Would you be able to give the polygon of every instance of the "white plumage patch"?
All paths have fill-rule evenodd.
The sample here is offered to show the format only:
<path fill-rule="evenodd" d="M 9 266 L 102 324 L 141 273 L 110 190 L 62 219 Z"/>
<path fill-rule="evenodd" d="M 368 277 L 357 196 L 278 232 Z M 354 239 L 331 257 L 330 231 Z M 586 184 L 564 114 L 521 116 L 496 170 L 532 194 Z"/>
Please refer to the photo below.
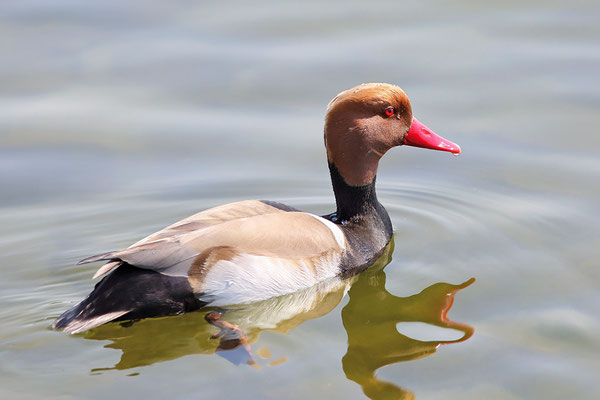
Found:
<path fill-rule="evenodd" d="M 89 319 L 81 320 L 75 319 L 66 326 L 63 330 L 66 332 L 73 334 L 79 333 L 88 330 L 106 323 L 118 318 L 128 313 L 131 310 L 120 311 L 112 312 L 105 314 Z"/>
<path fill-rule="evenodd" d="M 331 251 L 312 259 L 312 264 L 304 260 L 295 260 L 246 254 L 239 255 L 230 260 L 221 260 L 211 267 L 204 279 L 202 301 L 209 301 L 210 305 L 221 306 L 253 302 L 292 293 L 298 290 L 312 286 L 323 280 L 334 277 L 339 273 L 340 253 Z"/>
<path fill-rule="evenodd" d="M 339 226 L 328 220 L 319 216 L 313 214 L 307 213 L 309 215 L 325 225 L 332 233 L 337 243 L 341 249 L 346 249 L 346 244 L 345 237 L 343 232 Z"/>
<path fill-rule="evenodd" d="M 287 332 L 305 320 L 301 315 L 307 313 L 315 313 L 310 318 L 316 315 L 324 315 L 336 307 L 349 289 L 356 276 L 345 280 L 338 276 L 328 279 L 306 289 L 297 291 L 291 294 L 268 299 L 263 301 L 241 306 L 236 305 L 227 311 L 227 321 L 240 327 L 244 332 L 249 333 L 255 329 L 266 330 L 275 330 L 279 332 Z M 331 296 L 336 291 L 337 295 Z"/>

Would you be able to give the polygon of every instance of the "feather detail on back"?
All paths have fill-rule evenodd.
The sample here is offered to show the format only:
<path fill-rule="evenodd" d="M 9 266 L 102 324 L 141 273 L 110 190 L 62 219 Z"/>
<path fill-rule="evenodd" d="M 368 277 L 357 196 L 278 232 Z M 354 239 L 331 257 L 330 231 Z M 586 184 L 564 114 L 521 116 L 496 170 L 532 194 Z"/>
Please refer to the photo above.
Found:
<path fill-rule="evenodd" d="M 196 284 L 202 281 L 212 266 L 206 263 L 214 264 L 222 258 L 211 254 L 217 249 L 225 249 L 230 256 L 237 255 L 235 263 L 219 264 L 219 270 L 225 267 L 235 269 L 248 263 L 248 271 L 255 270 L 258 275 L 264 275 L 256 261 L 262 258 L 265 271 L 278 265 L 282 271 L 274 274 L 287 276 L 290 268 L 297 270 L 306 262 L 315 270 L 315 277 L 294 282 L 282 282 L 277 293 L 282 294 L 308 286 L 337 273 L 341 254 L 346 246 L 345 238 L 340 228 L 331 222 L 312 214 L 294 211 L 286 211 L 259 201 L 244 201 L 210 209 L 183 220 L 147 237 L 126 249 L 110 252 L 84 259 L 81 263 L 100 261 L 109 261 L 94 276 L 100 276 L 125 263 L 140 268 L 157 271 L 164 275 L 190 278 L 195 290 L 201 290 L 202 285 Z M 317 262 L 325 253 L 330 255 L 327 262 Z M 265 287 L 266 292 L 270 292 L 274 290 Z M 306 231 L 311 232 L 311 236 L 306 236 Z"/>
<path fill-rule="evenodd" d="M 123 250 L 104 253 L 86 258 L 78 262 L 77 265 L 102 261 L 111 261 L 100 268 L 94 275 L 94 279 L 104 275 L 121 265 L 122 261 L 126 261 L 121 257 L 126 255 L 125 250 L 136 248 L 142 250 L 138 246 L 149 243 L 168 238 L 175 238 L 181 235 L 199 230 L 231 220 L 272 213 L 281 213 L 286 212 L 281 209 L 276 207 L 279 203 L 271 203 L 272 205 L 256 200 L 247 200 L 219 206 L 203 211 L 181 220 L 159 231 L 154 233 L 135 243 L 127 249 Z M 160 268 L 149 268 L 152 269 L 163 269 L 169 266 L 164 265 Z M 138 266 L 144 268 L 143 264 Z"/>

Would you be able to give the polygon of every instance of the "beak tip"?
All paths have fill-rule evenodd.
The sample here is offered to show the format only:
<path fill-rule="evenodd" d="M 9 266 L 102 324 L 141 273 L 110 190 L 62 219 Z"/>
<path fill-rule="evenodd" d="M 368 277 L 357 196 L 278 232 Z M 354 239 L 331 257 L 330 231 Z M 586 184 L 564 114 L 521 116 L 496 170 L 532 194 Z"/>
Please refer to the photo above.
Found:
<path fill-rule="evenodd" d="M 444 150 L 451 153 L 453 156 L 457 156 L 461 154 L 462 151 L 460 146 L 458 144 L 448 141 L 445 144 L 444 148 L 439 150 Z"/>

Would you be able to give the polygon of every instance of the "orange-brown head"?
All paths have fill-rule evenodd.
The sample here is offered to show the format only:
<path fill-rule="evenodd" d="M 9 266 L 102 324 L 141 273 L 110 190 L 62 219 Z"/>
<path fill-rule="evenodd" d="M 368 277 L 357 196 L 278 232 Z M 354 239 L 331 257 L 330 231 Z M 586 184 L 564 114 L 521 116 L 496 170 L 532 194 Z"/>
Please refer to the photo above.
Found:
<path fill-rule="evenodd" d="M 329 103 L 325 126 L 325 143 L 329 163 L 335 166 L 346 183 L 351 186 L 363 186 L 372 182 L 376 175 L 379 159 L 391 148 L 402 144 L 460 153 L 459 146 L 436 135 L 413 117 L 410 102 L 402 89 L 397 86 L 383 83 L 369 83 L 359 85 L 340 93 Z"/>

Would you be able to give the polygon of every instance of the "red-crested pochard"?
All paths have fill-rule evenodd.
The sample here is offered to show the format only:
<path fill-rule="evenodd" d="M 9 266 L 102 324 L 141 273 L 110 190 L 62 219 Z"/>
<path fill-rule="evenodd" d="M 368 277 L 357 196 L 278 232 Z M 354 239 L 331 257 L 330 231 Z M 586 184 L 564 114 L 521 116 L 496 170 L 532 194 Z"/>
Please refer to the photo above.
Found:
<path fill-rule="evenodd" d="M 111 321 L 131 320 L 188 312 L 207 305 L 220 306 L 252 302 L 291 293 L 331 278 L 359 273 L 377 259 L 392 237 L 392 226 L 388 213 L 376 198 L 375 183 L 379 159 L 392 147 L 406 145 L 460 153 L 460 146 L 438 136 L 413 117 L 410 102 L 401 88 L 389 84 L 371 83 L 357 86 L 338 94 L 328 105 L 324 134 L 330 173 L 337 206 L 336 212 L 323 216 L 307 213 L 277 202 L 262 200 L 250 200 L 232 203 L 205 210 L 156 232 L 127 248 L 83 259 L 80 264 L 107 260 L 93 278 L 105 275 L 86 299 L 60 316 L 53 324 L 54 328 L 73 333 L 81 332 Z"/>

